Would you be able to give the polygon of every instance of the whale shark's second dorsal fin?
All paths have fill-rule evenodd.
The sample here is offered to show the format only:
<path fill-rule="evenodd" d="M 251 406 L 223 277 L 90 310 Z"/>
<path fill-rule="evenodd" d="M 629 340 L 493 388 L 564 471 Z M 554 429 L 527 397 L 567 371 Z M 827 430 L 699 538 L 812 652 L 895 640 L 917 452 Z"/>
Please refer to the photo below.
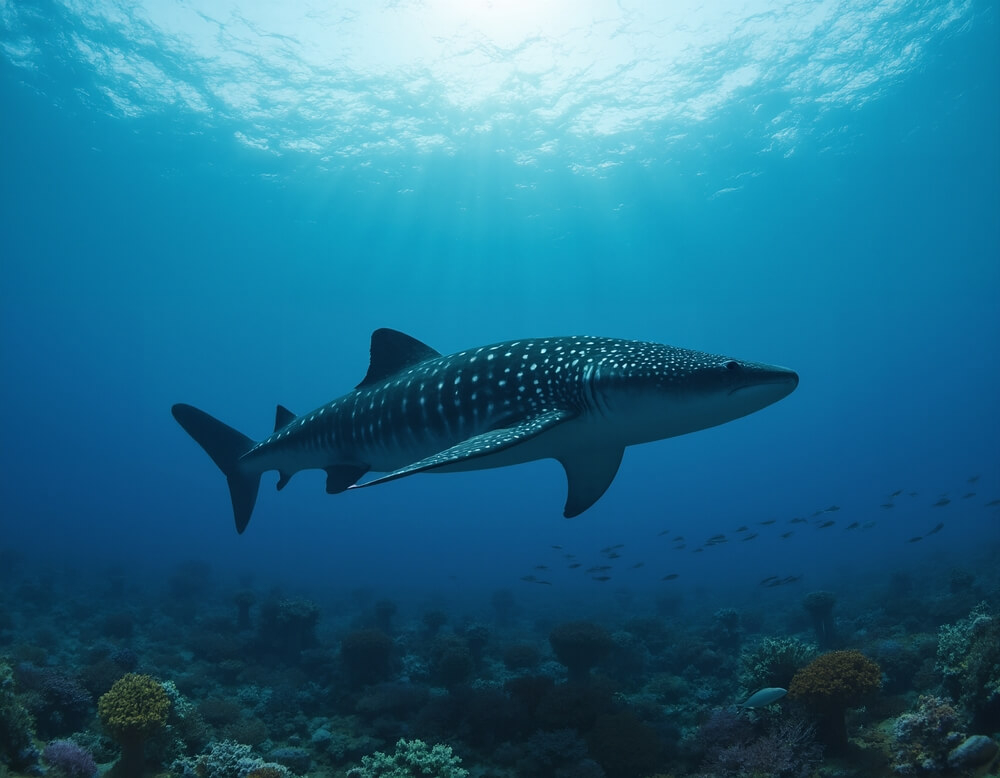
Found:
<path fill-rule="evenodd" d="M 362 388 L 382 381 L 404 369 L 429 359 L 441 356 L 439 352 L 416 339 L 399 331 L 381 327 L 372 333 L 370 351 L 370 364 L 366 375 L 356 388 Z"/>
<path fill-rule="evenodd" d="M 283 406 L 279 404 L 276 409 L 274 432 L 276 432 L 288 424 L 296 418 L 295 414 Z"/>

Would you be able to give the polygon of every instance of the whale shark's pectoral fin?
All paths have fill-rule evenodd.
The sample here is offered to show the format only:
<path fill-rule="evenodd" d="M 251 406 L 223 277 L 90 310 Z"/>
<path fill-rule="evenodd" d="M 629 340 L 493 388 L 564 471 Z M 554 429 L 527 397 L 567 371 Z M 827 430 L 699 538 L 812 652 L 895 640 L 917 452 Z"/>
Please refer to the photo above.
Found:
<path fill-rule="evenodd" d="M 605 493 L 617 474 L 625 448 L 585 449 L 560 455 L 559 459 L 566 473 L 568 484 L 568 495 L 563 514 L 567 518 L 573 518 L 588 509 Z"/>
<path fill-rule="evenodd" d="M 370 469 L 368 465 L 334 465 L 324 469 L 327 474 L 326 491 L 329 494 L 334 494 L 342 492 L 354 485 Z"/>
<path fill-rule="evenodd" d="M 361 488 L 376 485 L 417 473 L 429 471 L 496 454 L 525 442 L 565 421 L 575 417 L 575 412 L 560 410 L 552 410 L 525 420 L 513 426 L 496 429 L 472 437 L 454 446 L 380 477 L 361 484 L 356 484 L 348 488 Z"/>

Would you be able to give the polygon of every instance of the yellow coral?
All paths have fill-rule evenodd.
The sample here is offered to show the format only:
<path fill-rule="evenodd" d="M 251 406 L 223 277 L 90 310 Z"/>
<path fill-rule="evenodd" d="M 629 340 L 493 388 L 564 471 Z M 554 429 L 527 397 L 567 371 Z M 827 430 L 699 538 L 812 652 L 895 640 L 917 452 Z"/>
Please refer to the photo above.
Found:
<path fill-rule="evenodd" d="M 170 700 L 162 685 L 150 676 L 131 672 L 115 682 L 109 691 L 100 697 L 98 704 L 98 712 L 105 727 L 112 736 L 119 740 L 127 739 L 144 738 L 157 732 L 165 726 L 170 706 Z"/>

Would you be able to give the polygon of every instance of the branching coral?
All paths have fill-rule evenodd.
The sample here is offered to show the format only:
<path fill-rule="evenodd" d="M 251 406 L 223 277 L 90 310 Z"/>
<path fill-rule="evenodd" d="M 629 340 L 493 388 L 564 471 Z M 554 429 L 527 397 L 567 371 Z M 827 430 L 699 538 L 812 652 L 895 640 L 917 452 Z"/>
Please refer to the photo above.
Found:
<path fill-rule="evenodd" d="M 453 754 L 451 747 L 439 743 L 431 747 L 420 740 L 410 740 L 400 739 L 396 744 L 396 751 L 391 755 L 380 752 L 362 758 L 362 766 L 350 769 L 347 774 L 348 778 L 465 778 L 469 775 L 468 771 L 460 767 L 461 759 Z"/>
<path fill-rule="evenodd" d="M 1000 617 L 991 614 L 987 605 L 984 601 L 971 611 L 969 616 L 953 625 L 942 626 L 939 632 L 936 669 L 943 675 L 946 688 L 972 715 L 974 725 L 979 729 L 990 731 L 1000 726 Z"/>
<path fill-rule="evenodd" d="M 816 648 L 794 637 L 786 638 L 765 637 L 743 651 L 740 656 L 740 683 L 743 694 L 748 695 L 761 688 L 770 687 L 787 688 L 796 672 L 809 663 L 816 656 Z"/>

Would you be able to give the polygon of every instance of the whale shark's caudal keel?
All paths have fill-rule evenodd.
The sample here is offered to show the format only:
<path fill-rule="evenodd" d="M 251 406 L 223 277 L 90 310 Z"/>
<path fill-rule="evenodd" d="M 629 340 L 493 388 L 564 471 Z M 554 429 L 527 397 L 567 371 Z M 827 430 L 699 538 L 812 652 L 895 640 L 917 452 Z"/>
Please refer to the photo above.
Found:
<path fill-rule="evenodd" d="M 244 531 L 252 513 L 262 472 L 277 469 L 279 491 L 299 469 L 325 469 L 328 493 L 369 486 L 421 472 L 455 472 L 512 465 L 544 458 L 558 459 L 568 478 L 567 518 L 581 514 L 602 496 L 616 475 L 625 446 L 667 438 L 718 425 L 760 410 L 790 394 L 798 384 L 797 374 L 788 369 L 653 343 L 594 337 L 560 337 L 503 342 L 445 356 L 403 333 L 381 328 L 372 334 L 370 367 L 363 381 L 352 391 L 301 417 L 278 405 L 274 433 L 258 443 L 190 405 L 178 404 L 171 409 L 176 420 L 203 448 L 227 477 L 238 532 Z M 369 471 L 386 474 L 358 484 Z"/>

